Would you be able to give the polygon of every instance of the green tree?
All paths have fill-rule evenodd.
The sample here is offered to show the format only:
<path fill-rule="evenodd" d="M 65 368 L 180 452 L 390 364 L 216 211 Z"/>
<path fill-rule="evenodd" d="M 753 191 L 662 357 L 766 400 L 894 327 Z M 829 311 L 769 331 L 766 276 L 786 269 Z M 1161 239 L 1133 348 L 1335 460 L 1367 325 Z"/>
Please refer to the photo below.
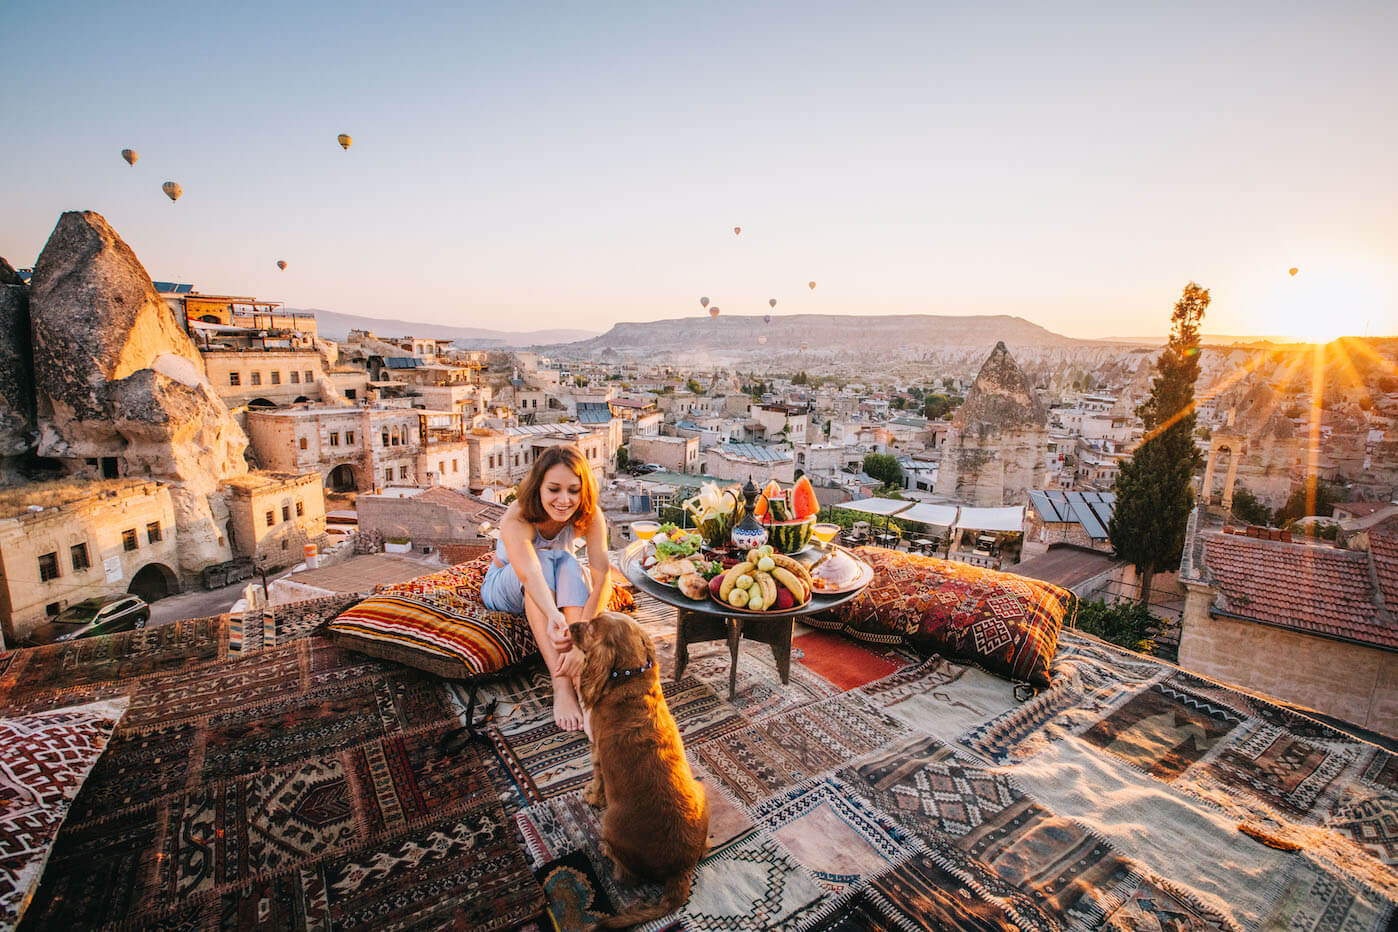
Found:
<path fill-rule="evenodd" d="M 1293 492 L 1276 514 L 1277 523 L 1284 525 L 1299 518 L 1312 515 L 1327 517 L 1332 516 L 1334 504 L 1345 501 L 1343 489 L 1331 483 L 1312 479 L 1303 487 Z"/>
<path fill-rule="evenodd" d="M 628 449 L 624 446 L 618 446 L 616 453 L 616 467 L 618 471 L 624 471 L 628 468 L 630 460 Z"/>
<path fill-rule="evenodd" d="M 1232 513 L 1239 519 L 1251 525 L 1269 526 L 1272 520 L 1272 511 L 1261 503 L 1251 491 L 1241 486 L 1235 489 L 1232 501 Z"/>
<path fill-rule="evenodd" d="M 871 477 L 880 481 L 886 486 L 901 486 L 903 475 L 901 468 L 895 456 L 891 454 L 871 453 L 865 455 L 862 466 L 864 472 Z"/>
<path fill-rule="evenodd" d="M 692 378 L 688 378 L 685 384 L 688 391 L 693 394 L 703 394 L 703 387 L 698 381 Z"/>
<path fill-rule="evenodd" d="M 1175 569 L 1181 558 L 1189 514 L 1193 505 L 1192 477 L 1202 463 L 1195 443 L 1194 386 L 1199 373 L 1199 327 L 1210 301 L 1209 291 L 1190 281 L 1173 311 L 1170 339 L 1156 363 L 1156 373 L 1149 398 L 1137 409 L 1146 437 L 1129 462 L 1123 464 L 1115 484 L 1116 506 L 1107 531 L 1117 555 L 1135 566 L 1141 579 L 1140 604 L 1147 607 L 1154 574 Z"/>

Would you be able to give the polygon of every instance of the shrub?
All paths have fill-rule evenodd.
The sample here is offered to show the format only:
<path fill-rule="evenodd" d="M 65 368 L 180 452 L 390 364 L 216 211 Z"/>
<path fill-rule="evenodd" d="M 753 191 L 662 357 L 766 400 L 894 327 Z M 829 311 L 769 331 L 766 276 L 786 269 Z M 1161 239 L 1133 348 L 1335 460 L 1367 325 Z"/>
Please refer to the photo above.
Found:
<path fill-rule="evenodd" d="M 1148 610 L 1137 601 L 1117 601 L 1109 605 L 1101 600 L 1079 602 L 1077 620 L 1078 629 L 1101 638 L 1111 643 L 1148 654 L 1154 653 L 1154 643 L 1149 633 L 1155 622 Z"/>

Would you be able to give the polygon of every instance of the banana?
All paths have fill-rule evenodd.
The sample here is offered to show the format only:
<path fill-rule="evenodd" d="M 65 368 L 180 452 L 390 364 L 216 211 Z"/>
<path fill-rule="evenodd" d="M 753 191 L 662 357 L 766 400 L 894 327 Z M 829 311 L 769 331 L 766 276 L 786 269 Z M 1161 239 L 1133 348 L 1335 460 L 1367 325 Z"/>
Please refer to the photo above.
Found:
<path fill-rule="evenodd" d="M 777 584 L 771 574 L 764 572 L 758 572 L 755 577 L 762 589 L 763 604 L 769 608 L 775 604 L 778 589 Z"/>
<path fill-rule="evenodd" d="M 720 598 L 726 601 L 738 577 L 746 573 L 752 572 L 755 568 L 751 562 L 744 562 L 736 565 L 726 572 L 720 585 Z"/>
<path fill-rule="evenodd" d="M 800 605 L 807 600 L 806 590 L 803 580 L 784 567 L 778 566 L 772 572 L 772 577 L 790 591 Z"/>
<path fill-rule="evenodd" d="M 774 553 L 770 555 L 777 567 L 785 569 L 809 585 L 813 582 L 811 575 L 803 563 L 785 554 Z"/>

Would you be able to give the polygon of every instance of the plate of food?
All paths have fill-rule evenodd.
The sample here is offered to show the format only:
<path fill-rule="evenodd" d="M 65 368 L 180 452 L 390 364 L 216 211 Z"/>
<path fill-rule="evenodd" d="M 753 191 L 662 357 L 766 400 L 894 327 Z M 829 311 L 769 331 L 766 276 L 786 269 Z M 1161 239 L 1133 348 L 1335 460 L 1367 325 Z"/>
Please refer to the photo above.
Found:
<path fill-rule="evenodd" d="M 800 562 L 765 546 L 749 554 L 749 558 L 717 574 L 709 583 L 709 596 L 729 610 L 757 614 L 779 613 L 798 609 L 810 601 L 813 581 Z"/>
<path fill-rule="evenodd" d="M 710 579 L 722 574 L 722 566 L 716 562 L 706 561 L 701 559 L 671 558 L 654 563 L 645 570 L 646 575 L 655 582 L 678 590 L 689 598 L 699 601 L 708 597 Z"/>
<path fill-rule="evenodd" d="M 802 556 L 815 556 L 806 567 L 812 578 L 812 587 L 815 592 L 824 595 L 844 594 L 862 588 L 873 580 L 873 567 L 839 547 L 832 547 L 828 550 L 809 550 Z"/>

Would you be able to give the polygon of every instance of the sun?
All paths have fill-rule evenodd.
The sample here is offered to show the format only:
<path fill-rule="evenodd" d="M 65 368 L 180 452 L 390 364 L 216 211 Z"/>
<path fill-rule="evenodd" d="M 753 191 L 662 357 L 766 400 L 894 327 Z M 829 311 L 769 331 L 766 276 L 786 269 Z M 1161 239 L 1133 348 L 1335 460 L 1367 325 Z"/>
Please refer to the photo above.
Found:
<path fill-rule="evenodd" d="M 1311 342 L 1328 342 L 1342 336 L 1385 335 L 1395 329 L 1395 300 L 1393 292 L 1377 269 L 1356 260 L 1327 257 L 1296 258 L 1290 265 L 1298 270 L 1294 276 L 1289 274 L 1288 263 L 1284 262 L 1264 277 L 1260 275 L 1248 312 L 1250 328 L 1255 333 L 1288 337 Z"/>

